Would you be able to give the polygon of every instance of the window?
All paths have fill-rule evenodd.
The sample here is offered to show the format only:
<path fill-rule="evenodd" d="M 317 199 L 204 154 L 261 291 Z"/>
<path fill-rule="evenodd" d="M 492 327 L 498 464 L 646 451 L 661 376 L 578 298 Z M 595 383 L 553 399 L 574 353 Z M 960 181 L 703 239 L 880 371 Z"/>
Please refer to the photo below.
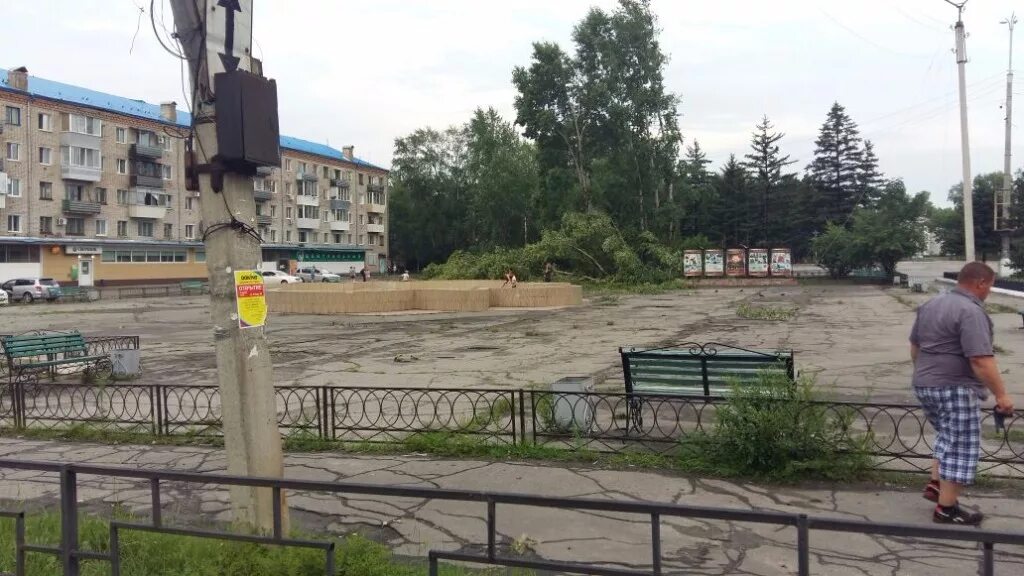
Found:
<path fill-rule="evenodd" d="M 322 218 L 325 223 L 329 221 L 329 211 L 325 210 L 324 210 L 322 214 Z"/>
<path fill-rule="evenodd" d="M 286 194 L 290 195 L 292 191 L 292 187 L 290 182 L 286 182 L 285 185 L 285 190 Z"/>
<path fill-rule="evenodd" d="M 45 216 L 40 218 L 39 233 L 42 234 L 52 234 L 53 232 L 52 226 L 53 222 L 52 217 Z"/>
<path fill-rule="evenodd" d="M 127 129 L 122 127 L 116 127 L 115 132 L 115 138 L 117 143 L 122 144 L 127 143 Z"/>
<path fill-rule="evenodd" d="M 102 123 L 99 119 L 75 114 L 66 114 L 67 122 L 66 130 L 68 131 L 97 136 L 101 136 L 102 132 Z"/>
<path fill-rule="evenodd" d="M 301 205 L 297 207 L 298 211 L 298 218 L 315 219 L 320 219 L 318 206 Z"/>
<path fill-rule="evenodd" d="M 21 126 L 21 109 L 18 107 L 10 106 L 6 106 L 5 115 L 5 123 L 10 125 Z"/>
<path fill-rule="evenodd" d="M 358 223 L 361 225 L 365 224 L 364 223 L 365 216 L 362 214 L 361 213 L 358 217 Z"/>
<path fill-rule="evenodd" d="M 117 237 L 127 237 L 128 233 L 127 234 L 128 222 L 120 219 L 117 223 Z"/>
<path fill-rule="evenodd" d="M 43 131 L 50 132 L 53 130 L 52 123 L 52 116 L 47 113 L 39 113 L 37 116 L 37 126 L 38 130 Z"/>
<path fill-rule="evenodd" d="M 165 135 L 160 135 L 162 136 L 158 136 L 158 141 L 161 148 L 166 151 L 171 151 L 171 141 L 170 137 Z"/>
<path fill-rule="evenodd" d="M 302 243 L 306 243 L 308 241 L 307 238 L 307 232 L 305 231 L 300 230 L 298 233 L 298 242 Z"/>
<path fill-rule="evenodd" d="M 137 235 L 141 237 L 152 237 L 154 227 L 152 222 L 146 221 L 137 221 Z"/>
<path fill-rule="evenodd" d="M 182 263 L 187 262 L 187 251 L 183 250 L 164 250 L 152 249 L 148 250 L 140 249 L 104 249 L 102 256 L 102 262 L 133 263 Z"/>
<path fill-rule="evenodd" d="M 39 159 L 39 163 L 43 165 L 48 165 L 52 164 L 52 149 L 47 147 L 39 147 L 38 152 Z"/>
<path fill-rule="evenodd" d="M 165 223 L 163 229 L 165 239 L 173 239 L 173 224 L 169 223 Z"/>
<path fill-rule="evenodd" d="M 206 255 L 205 250 L 195 250 L 194 255 L 194 259 L 196 263 L 202 263 L 206 262 Z"/>
<path fill-rule="evenodd" d="M 285 161 L 285 170 L 289 172 L 292 168 L 292 164 L 291 159 L 286 158 Z"/>
<path fill-rule="evenodd" d="M 77 146 L 61 146 L 62 160 L 62 164 L 67 166 L 84 167 L 98 169 L 102 168 L 101 154 L 98 149 L 75 147 Z"/>
<path fill-rule="evenodd" d="M 101 219 L 97 219 L 95 222 L 95 236 L 107 236 L 107 224 L 106 220 Z"/>
<path fill-rule="evenodd" d="M 364 245 L 365 243 L 365 236 L 361 234 L 358 237 L 358 244 L 360 245 Z"/>
<path fill-rule="evenodd" d="M 289 230 L 285 231 L 285 241 L 287 242 L 291 242 L 292 234 L 293 233 Z"/>
<path fill-rule="evenodd" d="M 85 222 L 84 218 L 76 217 L 69 217 L 66 221 L 66 234 L 80 236 L 85 234 Z"/>
<path fill-rule="evenodd" d="M 21 180 L 16 178 L 9 178 L 7 186 L 7 194 L 12 197 L 21 197 Z"/>
<path fill-rule="evenodd" d="M 385 244 L 384 236 L 382 235 L 380 235 L 378 236 L 379 240 L 379 246 L 384 246 Z"/>
<path fill-rule="evenodd" d="M 344 209 L 337 209 L 332 211 L 333 213 L 334 220 L 338 222 L 350 222 L 350 215 L 348 210 Z"/>
<path fill-rule="evenodd" d="M 7 224 L 8 232 L 21 232 L 21 215 L 10 214 L 7 218 Z"/>
<path fill-rule="evenodd" d="M 328 179 L 329 177 L 329 169 L 327 166 L 323 166 L 325 167 L 322 167 L 322 174 L 324 179 Z"/>
<path fill-rule="evenodd" d="M 276 217 L 277 209 L 276 210 L 277 206 L 273 204 L 270 207 L 271 212 L 270 213 L 271 217 Z"/>
<path fill-rule="evenodd" d="M 347 242 L 348 244 L 352 244 L 352 234 L 348 234 L 347 237 Z"/>
<path fill-rule="evenodd" d="M 118 174 L 127 174 L 127 159 L 116 159 L 116 170 Z"/>
<path fill-rule="evenodd" d="M 300 162 L 299 165 L 298 173 L 303 174 L 307 173 L 307 164 L 304 162 Z"/>
<path fill-rule="evenodd" d="M 333 243 L 338 244 L 342 243 L 342 234 L 338 233 L 334 233 L 333 236 Z"/>
<path fill-rule="evenodd" d="M 86 201 L 85 189 L 84 185 L 76 184 L 65 184 L 65 199 L 73 201 Z"/>
<path fill-rule="evenodd" d="M 39 198 L 42 200 L 53 200 L 53 187 L 52 182 L 39 182 Z"/>
<path fill-rule="evenodd" d="M 165 180 L 172 180 L 172 167 L 169 165 L 161 165 L 162 177 Z"/>
<path fill-rule="evenodd" d="M 6 159 L 9 160 L 16 161 L 20 160 L 20 144 L 13 142 L 6 142 Z"/>
<path fill-rule="evenodd" d="M 184 237 L 189 240 L 194 239 L 194 225 L 189 224 L 185 226 L 185 230 Z"/>
<path fill-rule="evenodd" d="M 195 198 L 191 196 L 189 196 L 185 198 L 185 209 L 188 210 L 193 210 L 194 208 L 194 202 Z"/>
<path fill-rule="evenodd" d="M 107 189 L 98 187 L 94 189 L 94 193 L 96 201 L 101 204 L 106 205 L 107 203 Z"/>
<path fill-rule="evenodd" d="M 117 192 L 117 204 L 122 205 L 127 205 L 129 200 L 129 194 L 128 190 L 118 189 Z"/>
<path fill-rule="evenodd" d="M 276 242 L 277 240 L 277 231 L 275 230 L 271 230 L 270 232 L 270 236 L 271 242 Z"/>
<path fill-rule="evenodd" d="M 290 219 L 291 217 L 292 219 L 292 207 L 288 206 L 289 207 L 285 207 L 285 217 Z"/>

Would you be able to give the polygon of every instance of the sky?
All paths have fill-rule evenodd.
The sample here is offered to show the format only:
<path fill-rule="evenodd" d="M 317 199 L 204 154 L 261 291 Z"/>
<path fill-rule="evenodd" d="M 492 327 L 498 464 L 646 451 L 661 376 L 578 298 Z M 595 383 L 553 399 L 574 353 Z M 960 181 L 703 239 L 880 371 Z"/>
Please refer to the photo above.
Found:
<path fill-rule="evenodd" d="M 747 151 L 753 126 L 766 114 L 783 134 L 782 151 L 797 161 L 792 170 L 802 172 L 812 157 L 816 135 L 833 101 L 842 104 L 875 148 L 886 176 L 903 178 L 911 192 L 929 191 L 934 202 L 945 205 L 948 189 L 961 179 L 960 130 L 953 25 L 957 11 L 944 0 L 651 0 L 660 25 L 663 50 L 671 57 L 664 76 L 667 88 L 681 96 L 680 123 L 687 145 L 698 140 L 716 166 Z M 264 61 L 264 74 L 277 80 L 282 133 L 335 146 L 354 145 L 357 157 L 389 167 L 394 140 L 424 126 L 440 128 L 465 122 L 476 107 L 492 107 L 514 120 L 512 68 L 529 64 L 533 41 L 555 41 L 570 49 L 572 29 L 590 7 L 615 8 L 616 0 L 254 0 L 254 53 Z M 149 20 L 150 3 L 144 0 L 3 0 L 4 17 L 0 19 L 0 67 L 26 66 L 33 75 L 152 102 L 185 101 L 179 62 L 159 46 Z M 1024 20 L 1024 0 L 970 0 L 966 7 L 968 100 L 972 172 L 981 173 L 1003 169 L 1005 81 L 1010 33 L 1003 21 L 1016 9 Z M 157 25 L 173 29 L 168 0 L 154 0 Z M 1024 166 L 1021 129 L 1014 128 L 1014 169 Z M 1019 97 L 1016 127 L 1024 124 L 1024 76 L 1014 89 Z M 1024 30 L 1018 30 L 1018 46 L 1024 45 Z"/>

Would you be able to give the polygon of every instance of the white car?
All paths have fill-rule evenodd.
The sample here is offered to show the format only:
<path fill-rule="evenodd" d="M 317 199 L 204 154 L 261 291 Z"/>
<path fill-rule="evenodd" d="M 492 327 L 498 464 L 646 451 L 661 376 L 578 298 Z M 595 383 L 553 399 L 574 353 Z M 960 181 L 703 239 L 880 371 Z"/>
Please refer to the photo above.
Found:
<path fill-rule="evenodd" d="M 288 274 L 282 271 L 270 270 L 261 271 L 265 284 L 277 283 L 284 284 L 299 283 L 303 281 L 301 278 Z"/>
<path fill-rule="evenodd" d="M 297 274 L 304 282 L 340 282 L 342 278 L 338 275 L 327 270 L 313 266 L 299 269 Z"/>

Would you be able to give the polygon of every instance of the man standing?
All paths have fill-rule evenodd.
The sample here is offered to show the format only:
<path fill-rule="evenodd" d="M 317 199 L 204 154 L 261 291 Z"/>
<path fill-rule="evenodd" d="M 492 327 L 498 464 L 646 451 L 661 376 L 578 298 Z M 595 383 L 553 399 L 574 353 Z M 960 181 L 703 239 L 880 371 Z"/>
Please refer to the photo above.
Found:
<path fill-rule="evenodd" d="M 957 287 L 919 307 L 911 335 L 911 356 L 914 364 L 913 387 L 927 417 L 936 432 L 931 479 L 924 492 L 924 497 L 937 503 L 932 519 L 938 523 L 979 525 L 984 515 L 960 508 L 958 497 L 963 487 L 974 482 L 980 450 L 980 423 L 979 400 L 985 400 L 990 392 L 995 396 L 996 410 L 1005 414 L 1012 413 L 1013 403 L 1007 393 L 993 354 L 992 323 L 985 311 L 983 302 L 988 297 L 995 279 L 994 270 L 980 262 L 970 262 L 959 271 Z"/>

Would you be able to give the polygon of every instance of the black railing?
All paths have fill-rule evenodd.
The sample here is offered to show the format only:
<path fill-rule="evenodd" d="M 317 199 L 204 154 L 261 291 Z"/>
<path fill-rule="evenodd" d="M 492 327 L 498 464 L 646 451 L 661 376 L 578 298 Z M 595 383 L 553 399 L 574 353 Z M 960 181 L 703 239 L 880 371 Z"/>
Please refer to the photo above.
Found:
<path fill-rule="evenodd" d="M 580 451 L 617 452 L 647 450 L 671 455 L 689 435 L 713 430 L 717 409 L 728 400 L 721 397 L 631 396 L 624 393 L 550 392 L 537 390 L 316 387 L 277 387 L 278 424 L 284 436 L 299 435 L 328 441 L 400 443 L 423 433 L 470 435 L 483 442 L 498 445 L 545 445 Z M 221 435 L 220 395 L 217 386 L 176 386 L 116 382 L 103 385 L 40 382 L 28 388 L 17 384 L 0 389 L 0 426 L 57 429 L 80 425 L 165 436 L 183 435 L 209 437 Z M 818 409 L 836 418 L 852 436 L 862 437 L 877 470 L 926 471 L 931 463 L 933 434 L 919 405 L 818 401 L 807 403 L 808 409 Z M 1010 417 L 998 431 L 991 409 L 982 410 L 983 439 L 979 471 L 998 477 L 1024 477 L 1024 420 L 1019 416 Z M 642 427 L 629 426 L 629 413 L 638 409 L 642 415 Z"/>
<path fill-rule="evenodd" d="M 428 550 L 427 555 L 430 575 L 438 575 L 440 560 L 568 573 L 617 576 L 664 574 L 661 529 L 664 519 L 679 518 L 764 524 L 795 529 L 796 541 L 794 548 L 798 576 L 811 574 L 811 530 L 940 540 L 980 543 L 979 573 L 983 576 L 995 575 L 996 545 L 1024 546 L 1024 534 L 948 527 L 889 524 L 770 511 L 757 511 L 664 503 L 539 496 L 530 494 L 352 483 L 259 478 L 221 474 L 131 469 L 115 467 L 1 459 L 0 469 L 58 474 L 60 501 L 60 545 L 54 546 L 34 544 L 25 540 L 24 511 L 0 513 L 16 521 L 15 554 L 15 576 L 25 576 L 25 554 L 47 554 L 59 558 L 62 576 L 80 576 L 82 560 L 109 562 L 113 576 L 121 574 L 121 533 L 129 530 L 296 547 L 317 548 L 325 552 L 324 574 L 335 575 L 334 542 L 291 539 L 284 532 L 281 510 L 289 492 L 410 498 L 482 505 L 479 514 L 485 521 L 487 541 L 461 548 L 483 550 L 479 552 Z M 498 507 L 512 512 L 523 507 L 622 514 L 647 518 L 650 525 L 650 563 L 639 566 L 621 562 L 622 568 L 564 560 L 532 559 L 508 552 L 498 543 Z M 275 515 L 271 531 L 263 536 L 233 531 L 170 526 L 163 517 L 163 486 L 170 482 L 222 487 L 237 486 L 268 489 Z M 97 476 L 109 481 L 135 483 L 140 490 L 148 489 L 152 505 L 149 522 L 111 522 L 107 550 L 83 549 L 78 526 L 83 504 L 79 502 L 78 491 L 81 476 Z"/>

